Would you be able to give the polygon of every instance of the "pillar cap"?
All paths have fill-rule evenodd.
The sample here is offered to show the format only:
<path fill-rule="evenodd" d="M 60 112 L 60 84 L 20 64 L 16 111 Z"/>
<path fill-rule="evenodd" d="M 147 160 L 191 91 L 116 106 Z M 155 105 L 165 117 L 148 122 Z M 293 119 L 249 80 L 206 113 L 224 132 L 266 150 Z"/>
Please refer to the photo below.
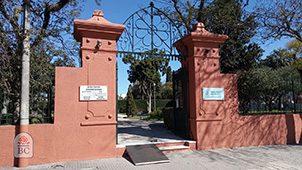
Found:
<path fill-rule="evenodd" d="M 218 42 L 224 43 L 224 42 L 228 37 L 227 35 L 217 34 L 212 33 L 208 31 L 205 29 L 205 25 L 201 22 L 199 22 L 194 26 L 194 30 L 195 31 L 191 32 L 191 36 L 196 36 L 202 38 L 207 38 L 211 40 L 214 40 Z"/>
<path fill-rule="evenodd" d="M 75 19 L 74 22 L 74 37 L 78 42 L 82 41 L 83 33 L 86 32 L 92 32 L 95 34 L 102 34 L 111 35 L 113 36 L 112 39 L 118 40 L 118 39 L 122 33 L 125 28 L 125 26 L 120 24 L 115 24 L 110 22 L 104 18 L 104 15 L 102 11 L 100 10 L 95 10 L 93 13 L 92 18 L 85 20 Z"/>
<path fill-rule="evenodd" d="M 184 36 L 180 41 L 186 44 L 189 42 L 196 42 L 207 43 L 216 44 L 218 45 L 224 43 L 225 41 L 228 37 L 227 35 L 217 34 L 212 33 L 208 31 L 205 29 L 205 25 L 201 22 L 198 22 L 194 27 L 194 31 Z M 177 45 L 177 42 L 176 43 Z"/>

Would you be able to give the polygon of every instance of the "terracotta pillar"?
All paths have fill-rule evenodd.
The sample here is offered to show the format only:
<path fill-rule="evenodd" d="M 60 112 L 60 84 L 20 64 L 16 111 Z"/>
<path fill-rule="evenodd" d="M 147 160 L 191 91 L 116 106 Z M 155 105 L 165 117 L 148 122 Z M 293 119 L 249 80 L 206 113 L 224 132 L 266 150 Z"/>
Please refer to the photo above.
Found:
<path fill-rule="evenodd" d="M 188 82 L 188 97 L 189 125 L 191 138 L 197 141 L 197 149 L 204 148 L 204 145 L 210 145 L 211 141 L 204 141 L 207 132 L 204 127 L 206 124 L 219 122 L 232 110 L 228 110 L 230 100 L 229 99 L 230 94 L 233 92 L 238 93 L 234 88 L 229 89 L 233 84 L 229 83 L 235 79 L 234 75 L 220 73 L 219 64 L 219 45 L 223 43 L 229 37 L 226 35 L 219 35 L 208 32 L 203 23 L 196 23 L 194 31 L 185 36 L 175 44 L 177 48 L 181 49 L 181 44 L 185 45 L 188 48 L 186 52 L 188 56 L 186 60 L 182 62 L 182 66 L 187 68 Z M 203 91 L 208 88 L 213 88 L 214 91 L 218 89 L 223 89 L 224 94 L 222 99 L 203 99 Z M 235 99 L 230 102 L 237 103 L 237 97 L 235 94 Z"/>
<path fill-rule="evenodd" d="M 116 42 L 120 36 L 123 31 L 125 27 L 124 25 L 114 24 L 104 19 L 102 11 L 98 10 L 95 10 L 91 19 L 85 20 L 74 20 L 74 36 L 77 41 L 81 43 L 81 48 L 82 68 L 86 71 L 87 79 L 87 83 L 82 85 L 98 85 L 107 86 L 107 100 L 101 101 L 87 101 L 87 113 L 83 117 L 84 121 L 80 124 L 84 126 L 86 125 L 99 124 L 111 122 L 116 122 L 116 53 L 117 51 L 116 46 Z"/>
<path fill-rule="evenodd" d="M 72 67 L 57 67 L 56 72 L 55 114 L 54 119 L 55 131 L 55 144 L 62 147 L 56 147 L 55 153 L 67 153 L 65 154 L 57 154 L 55 159 L 69 161 L 73 160 L 94 159 L 113 157 L 116 155 L 116 86 L 116 42 L 122 33 L 125 27 L 124 25 L 114 24 L 104 19 L 102 11 L 95 10 L 91 19 L 85 20 L 74 20 L 74 36 L 77 41 L 81 43 L 80 55 L 82 60 L 82 66 L 78 68 Z"/>

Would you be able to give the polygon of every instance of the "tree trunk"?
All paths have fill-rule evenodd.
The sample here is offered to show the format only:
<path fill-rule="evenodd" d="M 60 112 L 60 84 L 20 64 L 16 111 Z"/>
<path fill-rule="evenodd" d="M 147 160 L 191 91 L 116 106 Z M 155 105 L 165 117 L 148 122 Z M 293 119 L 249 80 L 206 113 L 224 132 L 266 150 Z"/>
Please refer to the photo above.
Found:
<path fill-rule="evenodd" d="M 3 105 L 1 112 L 1 114 L 7 114 L 7 108 L 9 103 L 9 99 L 5 96 L 7 95 L 4 95 L 3 102 L 2 107 Z"/>
<path fill-rule="evenodd" d="M 152 105 L 152 97 L 151 93 L 148 97 L 148 102 L 147 100 L 148 106 L 148 113 L 152 112 L 151 111 Z"/>
<path fill-rule="evenodd" d="M 19 124 L 20 112 L 20 100 L 15 100 L 14 103 L 14 107 L 13 120 L 13 124 Z"/>

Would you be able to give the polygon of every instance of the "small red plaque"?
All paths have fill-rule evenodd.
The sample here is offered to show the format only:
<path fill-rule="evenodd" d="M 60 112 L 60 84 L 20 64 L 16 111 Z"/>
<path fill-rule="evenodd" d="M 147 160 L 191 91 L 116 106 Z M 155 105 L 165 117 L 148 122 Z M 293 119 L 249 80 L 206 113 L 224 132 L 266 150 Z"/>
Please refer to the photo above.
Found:
<path fill-rule="evenodd" d="M 32 158 L 33 156 L 33 139 L 30 134 L 26 133 L 27 132 L 23 132 L 16 135 L 16 136 L 14 140 L 14 157 L 17 158 Z"/>

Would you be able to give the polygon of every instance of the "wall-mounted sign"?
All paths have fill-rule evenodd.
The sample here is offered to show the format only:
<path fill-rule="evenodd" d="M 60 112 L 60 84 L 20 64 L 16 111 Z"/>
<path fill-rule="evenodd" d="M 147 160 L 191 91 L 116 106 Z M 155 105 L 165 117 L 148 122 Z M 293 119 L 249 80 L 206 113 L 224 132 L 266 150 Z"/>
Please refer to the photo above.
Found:
<path fill-rule="evenodd" d="M 224 88 L 203 88 L 203 100 L 224 100 Z"/>
<path fill-rule="evenodd" d="M 33 156 L 33 140 L 30 134 L 26 133 L 27 132 L 23 132 L 16 135 L 16 136 L 14 140 L 14 157 L 17 158 L 32 158 Z"/>
<path fill-rule="evenodd" d="M 90 101 L 103 100 L 107 100 L 107 86 L 80 86 L 80 101 Z"/>

